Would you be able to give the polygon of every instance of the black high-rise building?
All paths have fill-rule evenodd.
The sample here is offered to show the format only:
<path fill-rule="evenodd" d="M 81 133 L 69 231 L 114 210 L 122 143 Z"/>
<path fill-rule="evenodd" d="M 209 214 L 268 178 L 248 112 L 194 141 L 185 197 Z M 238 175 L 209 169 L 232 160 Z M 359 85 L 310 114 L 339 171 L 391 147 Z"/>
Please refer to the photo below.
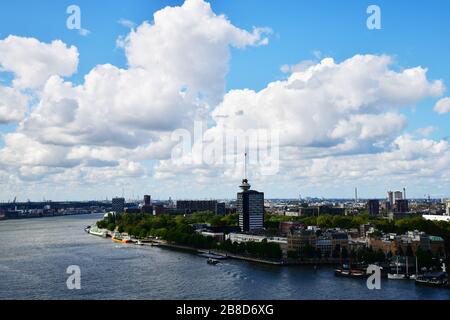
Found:
<path fill-rule="evenodd" d="M 368 210 L 369 215 L 379 215 L 380 213 L 380 205 L 379 200 L 369 200 L 367 204 Z"/>
<path fill-rule="evenodd" d="M 239 226 L 242 232 L 249 232 L 264 229 L 264 193 L 253 190 L 250 190 L 251 187 L 247 179 L 244 179 L 240 187 L 243 191 L 237 194 L 237 211 L 239 214 Z"/>
<path fill-rule="evenodd" d="M 395 201 L 394 210 L 395 213 L 405 213 L 409 212 L 409 207 L 408 200 L 403 199 L 401 200 L 397 200 Z"/>

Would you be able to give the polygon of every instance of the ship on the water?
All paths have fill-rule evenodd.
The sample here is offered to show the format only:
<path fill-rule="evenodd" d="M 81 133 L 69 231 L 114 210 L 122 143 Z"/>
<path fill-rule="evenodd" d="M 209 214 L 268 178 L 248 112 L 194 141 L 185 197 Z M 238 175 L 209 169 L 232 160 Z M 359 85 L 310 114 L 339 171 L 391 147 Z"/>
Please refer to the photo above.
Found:
<path fill-rule="evenodd" d="M 352 268 L 350 264 L 342 264 L 341 266 L 335 269 L 335 275 L 339 277 L 360 278 L 366 278 L 370 275 L 366 272 L 368 270 L 362 267 L 353 267 Z"/>
<path fill-rule="evenodd" d="M 446 271 L 446 267 L 445 263 L 443 263 L 441 272 L 432 272 L 417 276 L 415 280 L 416 285 L 421 285 L 435 287 L 441 287 L 446 288 L 444 287 L 450 288 L 449 286 L 449 282 L 448 275 Z"/>
<path fill-rule="evenodd" d="M 96 226 L 91 226 L 89 230 L 89 234 L 90 234 L 101 237 L 106 238 L 108 235 L 108 230 L 104 229 L 101 229 Z"/>
<path fill-rule="evenodd" d="M 123 243 L 128 244 L 133 242 L 129 236 L 124 236 L 118 232 L 115 232 L 112 237 L 112 241 L 118 243 Z"/>

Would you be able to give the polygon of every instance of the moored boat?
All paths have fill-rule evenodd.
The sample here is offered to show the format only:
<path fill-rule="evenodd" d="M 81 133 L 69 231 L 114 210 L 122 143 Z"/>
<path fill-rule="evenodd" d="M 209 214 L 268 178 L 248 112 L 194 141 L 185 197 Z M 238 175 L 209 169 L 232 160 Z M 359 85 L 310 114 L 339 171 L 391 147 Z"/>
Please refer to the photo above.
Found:
<path fill-rule="evenodd" d="M 124 244 L 132 243 L 132 241 L 130 237 L 128 236 L 122 236 L 119 232 L 115 232 L 112 237 L 112 241 L 118 243 L 126 243 Z"/>
<path fill-rule="evenodd" d="M 108 230 L 104 229 L 101 229 L 96 226 L 94 226 L 90 228 L 89 233 L 93 235 L 101 237 L 106 238 L 108 234 Z"/>
<path fill-rule="evenodd" d="M 416 285 L 422 285 L 436 287 L 448 287 L 449 283 L 448 281 L 448 277 L 447 273 L 441 272 L 435 272 L 433 273 L 429 273 L 422 275 L 417 276 L 416 280 L 415 281 Z"/>
<path fill-rule="evenodd" d="M 408 271 L 404 272 L 403 273 L 403 269 L 399 260 L 399 259 L 398 255 L 397 258 L 395 265 L 391 267 L 387 275 L 388 279 L 393 280 L 404 280 L 408 279 Z M 407 264 L 406 262 L 406 266 L 407 268 Z"/>
<path fill-rule="evenodd" d="M 219 262 L 220 261 L 215 259 L 209 258 L 207 261 L 208 264 L 213 265 L 217 265 Z"/>
<path fill-rule="evenodd" d="M 348 265 L 345 264 L 340 267 L 335 269 L 335 276 L 343 277 L 358 278 L 366 278 L 370 275 L 367 274 L 367 270 L 366 270 L 362 268 L 352 268 Z"/>
<path fill-rule="evenodd" d="M 220 255 L 214 254 L 210 252 L 203 252 L 205 253 L 201 253 L 198 255 L 205 258 L 209 258 L 217 260 L 224 260 L 228 258 L 227 256 Z"/>
<path fill-rule="evenodd" d="M 415 280 L 416 285 L 422 285 L 434 287 L 449 287 L 449 282 L 448 275 L 446 271 L 446 267 L 445 263 L 443 263 L 441 272 L 432 272 L 417 276 Z"/>

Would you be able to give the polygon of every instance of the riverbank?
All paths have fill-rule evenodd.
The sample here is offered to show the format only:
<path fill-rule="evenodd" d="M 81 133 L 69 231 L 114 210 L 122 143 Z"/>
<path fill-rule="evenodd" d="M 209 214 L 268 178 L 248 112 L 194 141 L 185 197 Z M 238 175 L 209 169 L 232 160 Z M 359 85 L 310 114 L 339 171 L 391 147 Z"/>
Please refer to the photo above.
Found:
<path fill-rule="evenodd" d="M 202 249 L 170 243 L 166 241 L 162 240 L 152 240 L 149 242 L 143 242 L 142 245 L 147 246 L 155 246 L 168 249 L 174 250 L 178 250 L 195 254 L 207 254 L 209 253 L 226 258 L 246 261 L 265 264 L 271 265 L 282 266 L 287 264 L 282 261 L 275 261 L 267 260 L 251 257 L 239 255 L 234 254 L 226 252 L 221 252 L 213 250 Z"/>

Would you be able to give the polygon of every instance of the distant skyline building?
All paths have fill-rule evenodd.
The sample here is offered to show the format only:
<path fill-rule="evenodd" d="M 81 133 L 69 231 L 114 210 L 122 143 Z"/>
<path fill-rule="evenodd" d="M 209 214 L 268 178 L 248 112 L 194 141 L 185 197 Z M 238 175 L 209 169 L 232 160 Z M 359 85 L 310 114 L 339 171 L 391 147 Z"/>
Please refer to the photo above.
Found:
<path fill-rule="evenodd" d="M 379 215 L 380 213 L 380 205 L 379 200 L 369 200 L 367 204 L 369 215 L 375 216 L 373 215 Z"/>
<path fill-rule="evenodd" d="M 399 199 L 395 201 L 394 210 L 395 213 L 405 213 L 409 212 L 409 207 L 408 200 L 400 199 Z"/>
<path fill-rule="evenodd" d="M 116 213 L 120 213 L 124 212 L 125 206 L 125 198 L 121 197 L 123 198 L 113 198 L 112 201 L 112 211 Z"/>
<path fill-rule="evenodd" d="M 218 215 L 225 215 L 226 212 L 225 203 L 220 203 L 216 200 L 180 200 L 176 202 L 176 206 L 177 210 L 183 211 L 187 214 L 189 214 L 197 212 L 208 211 L 212 212 Z"/>
<path fill-rule="evenodd" d="M 395 191 L 394 194 L 394 200 L 393 204 L 395 205 L 395 203 L 399 200 L 403 200 L 403 193 L 400 191 Z"/>
<path fill-rule="evenodd" d="M 389 205 L 388 209 L 392 209 L 393 208 L 394 200 L 394 193 L 392 191 L 388 191 L 387 195 L 388 199 Z"/>
<path fill-rule="evenodd" d="M 151 196 L 149 195 L 144 195 L 144 202 L 142 207 L 141 210 L 142 213 L 153 214 L 153 207 L 151 203 Z"/>
<path fill-rule="evenodd" d="M 263 229 L 264 227 L 264 193 L 253 190 L 250 190 L 251 186 L 248 182 L 248 180 L 244 179 L 239 187 L 243 190 L 237 194 L 237 211 L 239 215 L 239 226 L 242 232 L 250 232 Z"/>

